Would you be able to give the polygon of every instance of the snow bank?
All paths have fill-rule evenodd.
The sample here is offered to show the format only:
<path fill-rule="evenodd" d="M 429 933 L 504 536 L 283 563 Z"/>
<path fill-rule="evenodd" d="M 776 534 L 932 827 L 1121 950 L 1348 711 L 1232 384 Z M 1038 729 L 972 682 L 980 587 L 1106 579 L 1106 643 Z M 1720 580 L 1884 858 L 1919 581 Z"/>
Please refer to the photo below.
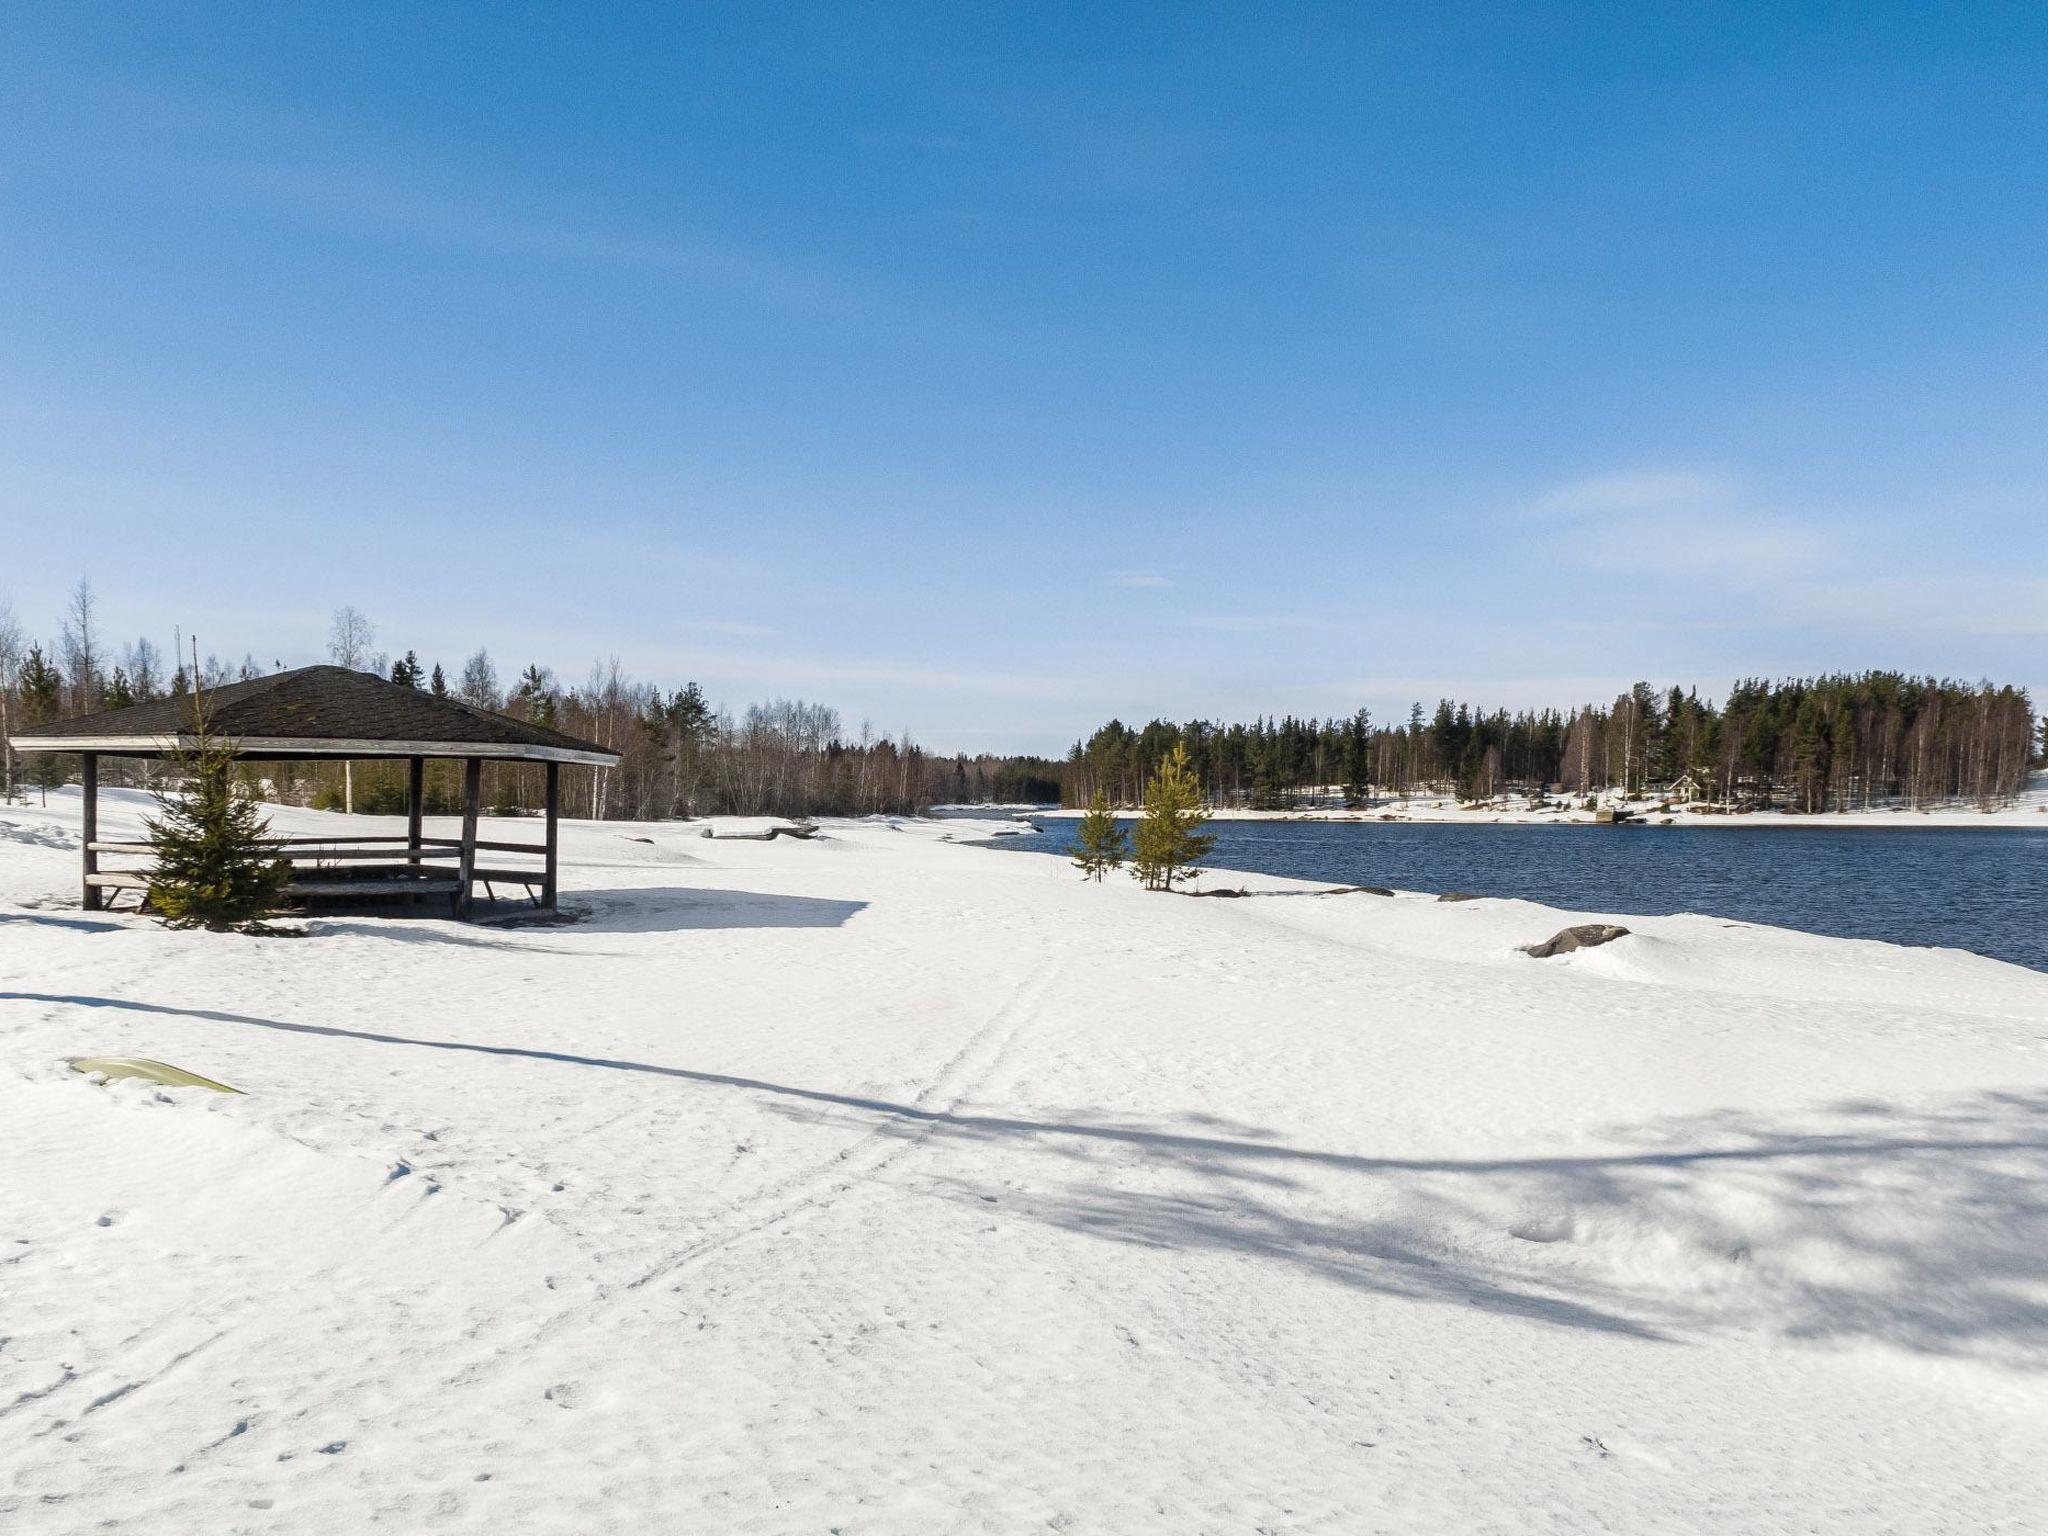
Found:
<path fill-rule="evenodd" d="M 1702 917 L 1563 912 L 1525 902 L 1330 895 L 1300 881 L 1231 876 L 1260 899 L 1200 902 L 1081 882 L 1064 862 L 960 845 L 1000 822 L 830 821 L 816 841 L 706 841 L 699 825 L 564 824 L 569 927 L 463 927 L 425 919 L 318 918 L 298 941 L 187 933 L 76 908 L 76 795 L 59 795 L 0 817 L 0 1525 L 19 1530 L 958 1531 L 1930 1531 L 2023 1527 L 2048 1499 L 2048 977 L 1971 955 L 1824 939 Z M 148 1054 L 238 1086 L 246 1097 L 84 1080 L 67 1057 Z M 1542 962 L 1517 950 L 1573 921 L 1621 920 L 1629 938 Z M 137 831 L 145 799 L 110 795 L 107 835 Z M 280 828 L 306 833 L 340 819 L 281 811 Z"/>

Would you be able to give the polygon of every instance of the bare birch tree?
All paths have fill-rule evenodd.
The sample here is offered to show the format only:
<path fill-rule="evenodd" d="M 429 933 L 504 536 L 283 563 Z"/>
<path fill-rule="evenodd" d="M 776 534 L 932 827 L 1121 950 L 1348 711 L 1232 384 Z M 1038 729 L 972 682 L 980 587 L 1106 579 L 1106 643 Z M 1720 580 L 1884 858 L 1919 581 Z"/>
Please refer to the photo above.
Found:
<path fill-rule="evenodd" d="M 375 629 L 370 620 L 352 605 L 344 605 L 333 613 L 327 650 L 336 665 L 358 671 L 371 669 Z M 353 764 L 344 759 L 344 813 L 353 815 Z"/>
<path fill-rule="evenodd" d="M 62 622 L 59 643 L 59 663 L 64 679 L 69 710 L 74 714 L 86 714 L 98 709 L 103 663 L 97 625 L 97 600 L 87 579 L 82 576 L 70 595 Z"/>
<path fill-rule="evenodd" d="M 0 804 L 12 803 L 15 794 L 14 763 L 11 735 L 20 668 L 25 652 L 24 633 L 10 605 L 0 599 Z"/>

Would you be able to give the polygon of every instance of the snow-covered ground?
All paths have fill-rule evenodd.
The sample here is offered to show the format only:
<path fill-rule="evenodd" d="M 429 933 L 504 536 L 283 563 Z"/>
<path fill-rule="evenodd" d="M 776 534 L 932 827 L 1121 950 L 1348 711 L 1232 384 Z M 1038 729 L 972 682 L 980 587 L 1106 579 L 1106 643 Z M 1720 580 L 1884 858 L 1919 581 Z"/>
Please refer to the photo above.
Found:
<path fill-rule="evenodd" d="M 1549 962 L 1516 952 L 1569 919 L 1529 903 L 1378 898 L 1246 875 L 1250 900 L 1185 899 L 1082 883 L 1057 860 L 974 848 L 962 823 L 828 823 L 817 841 L 705 841 L 695 825 L 567 825 L 569 926 L 497 928 L 419 919 L 317 918 L 303 939 L 205 935 L 77 909 L 75 797 L 0 812 L 0 1521 L 7 1532 L 1369 1532 L 1979 1532 L 2039 1528 L 2048 1486 L 2048 976 L 1965 954 L 1826 939 L 1697 917 L 1625 918 L 1631 938 Z M 153 1055 L 246 1089 L 246 1097 L 86 1081 L 67 1057 Z M 136 831 L 135 797 L 109 796 L 108 834 Z M 336 819 L 285 811 L 280 828 L 307 830 Z"/>

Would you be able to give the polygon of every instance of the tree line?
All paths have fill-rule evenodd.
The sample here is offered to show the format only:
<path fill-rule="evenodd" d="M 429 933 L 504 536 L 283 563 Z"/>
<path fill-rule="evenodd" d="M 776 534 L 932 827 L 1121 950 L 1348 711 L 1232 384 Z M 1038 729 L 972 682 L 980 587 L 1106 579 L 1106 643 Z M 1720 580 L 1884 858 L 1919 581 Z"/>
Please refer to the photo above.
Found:
<path fill-rule="evenodd" d="M 694 681 L 670 691 L 626 675 L 616 658 L 594 665 L 579 683 L 534 662 L 506 679 L 485 648 L 450 669 L 409 649 L 396 658 L 378 649 L 376 624 L 351 605 L 332 615 L 327 660 L 596 742 L 621 755 L 617 768 L 563 768 L 563 813 L 609 819 L 665 819 L 715 814 L 800 816 L 916 813 L 945 798 L 982 798 L 1058 789 L 1058 773 L 1034 785 L 1011 758 L 937 758 L 904 737 L 848 728 L 830 706 L 781 698 L 733 711 L 715 707 Z M 178 659 L 188 642 L 177 634 L 168 653 L 147 637 L 119 645 L 104 635 L 90 584 L 80 581 L 49 644 L 30 638 L 9 609 L 0 604 L 0 738 L 15 730 L 260 677 L 284 664 Z M 368 813 L 403 812 L 407 787 L 402 763 L 277 763 L 246 765 L 278 801 Z M 543 804 L 544 774 L 539 766 L 490 762 L 483 767 L 485 804 L 494 815 L 536 812 Z M 426 809 L 433 815 L 459 812 L 460 766 L 431 762 L 426 775 Z M 155 763 L 108 759 L 101 764 L 103 783 L 146 787 L 160 770 Z M 40 753 L 28 760 L 28 782 L 52 788 L 77 773 L 75 761 Z M 21 769 L 11 751 L 0 747 L 0 796 L 14 797 Z"/>
<path fill-rule="evenodd" d="M 1248 724 L 1155 721 L 1137 730 L 1114 719 L 1071 748 L 1062 778 L 1062 803 L 1083 806 L 1099 792 L 1118 805 L 1134 805 L 1162 761 L 1181 746 L 1211 803 L 1274 810 L 1332 794 L 1358 806 L 1378 795 L 1444 794 L 1470 803 L 1508 793 L 1664 793 L 1731 807 L 1825 812 L 1881 805 L 1920 807 L 1961 800 L 1988 807 L 2008 802 L 2024 789 L 2030 770 L 2048 756 L 2048 720 L 2037 720 L 2025 689 L 1876 671 L 1805 679 L 1743 679 L 1719 705 L 1691 690 L 1638 683 L 1607 706 L 1492 712 L 1444 699 L 1431 715 L 1415 703 L 1404 721 L 1377 723 L 1365 709 L 1338 719 L 1260 718 Z"/>
<path fill-rule="evenodd" d="M 504 680 L 488 650 L 478 649 L 451 671 L 409 649 L 396 658 L 376 648 L 376 625 L 351 605 L 333 614 L 327 651 L 333 662 L 596 741 L 622 756 L 618 768 L 566 770 L 565 813 L 620 820 L 711 815 L 913 814 L 939 803 L 1087 803 L 1099 791 L 1114 805 L 1134 806 L 1177 744 L 1209 803 L 1279 809 L 1330 794 L 1361 805 L 1377 794 L 1445 793 L 1468 801 L 1554 788 L 1576 796 L 1689 789 L 1691 798 L 1733 806 L 1816 811 L 1966 801 L 1989 807 L 2012 799 L 2048 750 L 2048 720 L 2037 720 L 2026 690 L 1878 671 L 1803 679 L 1740 681 L 1718 705 L 1692 690 L 1638 683 L 1606 706 L 1492 712 L 1444 699 L 1430 715 L 1417 703 L 1404 721 L 1378 722 L 1365 709 L 1343 718 L 1103 725 L 1060 761 L 1029 756 L 929 754 L 904 736 L 847 730 L 836 710 L 814 702 L 778 699 L 731 711 L 714 706 L 694 681 L 671 691 L 627 675 L 614 657 L 574 683 L 536 662 Z M 104 634 L 90 584 L 78 583 L 48 644 L 32 638 L 0 603 L 0 733 L 264 675 L 283 664 L 191 658 L 180 634 L 167 652 L 146 636 L 119 643 Z M 262 768 L 275 797 L 333 809 L 402 811 L 406 787 L 399 765 L 279 764 Z M 539 768 L 498 762 L 486 766 L 486 803 L 499 815 L 537 810 L 544 786 Z M 435 763 L 427 775 L 428 810 L 438 814 L 458 809 L 459 768 Z M 31 758 L 32 782 L 52 787 L 75 769 L 61 757 Z M 147 784 L 155 765 L 107 761 L 106 783 Z M 16 793 L 20 766 L 0 747 L 0 796 Z"/>

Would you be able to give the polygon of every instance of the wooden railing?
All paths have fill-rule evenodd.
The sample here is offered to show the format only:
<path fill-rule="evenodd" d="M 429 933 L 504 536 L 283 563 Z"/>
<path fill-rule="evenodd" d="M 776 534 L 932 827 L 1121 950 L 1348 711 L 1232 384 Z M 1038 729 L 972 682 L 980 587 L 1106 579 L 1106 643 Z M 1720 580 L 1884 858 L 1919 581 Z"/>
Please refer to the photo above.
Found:
<path fill-rule="evenodd" d="M 301 898 L 444 896 L 459 900 L 463 895 L 464 844 L 460 838 L 395 835 L 342 836 L 281 838 L 268 840 L 292 871 L 286 894 Z M 478 839 L 471 846 L 476 853 L 526 856 L 540 862 L 529 868 L 509 864 L 473 865 L 470 878 L 495 899 L 497 885 L 523 887 L 526 898 L 539 907 L 546 884 L 546 845 Z M 111 896 L 125 889 L 146 892 L 151 882 L 149 866 L 99 869 L 97 855 L 153 857 L 155 850 L 148 842 L 88 841 L 85 852 L 93 858 L 84 883 Z"/>

